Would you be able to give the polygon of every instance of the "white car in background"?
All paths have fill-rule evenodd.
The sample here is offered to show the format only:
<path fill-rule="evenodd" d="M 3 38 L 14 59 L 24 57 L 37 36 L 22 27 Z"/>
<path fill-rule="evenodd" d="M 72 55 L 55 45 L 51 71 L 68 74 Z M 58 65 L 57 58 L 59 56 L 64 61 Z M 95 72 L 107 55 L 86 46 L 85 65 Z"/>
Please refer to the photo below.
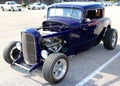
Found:
<path fill-rule="evenodd" d="M 22 10 L 22 6 L 19 4 L 18 4 L 14 1 L 6 1 L 5 4 L 1 4 L 0 7 L 2 11 L 8 10 L 9 11 L 21 11 Z"/>
<path fill-rule="evenodd" d="M 42 3 L 34 3 L 30 5 L 27 7 L 29 10 L 35 10 L 44 9 L 48 6 L 46 4 Z"/>

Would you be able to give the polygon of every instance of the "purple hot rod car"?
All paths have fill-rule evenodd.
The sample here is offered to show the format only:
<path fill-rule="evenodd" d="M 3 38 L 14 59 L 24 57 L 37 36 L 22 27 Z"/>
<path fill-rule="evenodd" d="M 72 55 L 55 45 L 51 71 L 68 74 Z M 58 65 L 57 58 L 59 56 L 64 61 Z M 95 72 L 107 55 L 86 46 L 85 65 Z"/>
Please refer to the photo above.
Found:
<path fill-rule="evenodd" d="M 28 28 L 22 31 L 21 32 L 21 41 L 13 41 L 8 44 L 4 50 L 3 56 L 6 62 L 10 64 L 19 66 L 30 71 L 31 71 L 40 66 L 42 66 L 43 77 L 49 82 L 54 84 L 59 82 L 64 79 L 65 76 L 68 70 L 69 64 L 69 57 L 70 57 L 77 54 L 78 53 L 86 50 L 93 46 L 94 46 L 98 44 L 102 41 L 105 48 L 109 50 L 113 50 L 116 46 L 117 40 L 117 32 L 116 30 L 111 28 L 111 22 L 109 18 L 105 17 L 104 16 L 105 11 L 103 6 L 99 3 L 93 2 L 66 2 L 62 3 L 55 3 L 48 7 L 47 16 L 47 20 L 43 22 L 42 27 L 38 28 Z M 30 67 L 26 68 L 21 65 L 21 63 L 24 63 Z"/>

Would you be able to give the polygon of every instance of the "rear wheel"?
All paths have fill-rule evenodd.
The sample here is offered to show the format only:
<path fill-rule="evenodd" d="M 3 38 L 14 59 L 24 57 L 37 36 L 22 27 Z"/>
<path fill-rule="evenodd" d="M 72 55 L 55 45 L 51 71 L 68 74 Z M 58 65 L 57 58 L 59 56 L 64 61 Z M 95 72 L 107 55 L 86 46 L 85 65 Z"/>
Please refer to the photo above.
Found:
<path fill-rule="evenodd" d="M 45 79 L 46 80 L 51 83 L 54 84 L 55 84 L 63 80 L 68 70 L 69 62 L 68 63 L 68 59 L 64 54 L 58 53 L 54 53 L 56 54 L 50 54 L 46 60 L 45 61 L 43 65 L 42 72 L 43 70 L 43 76 Z"/>
<path fill-rule="evenodd" d="M 5 48 L 3 52 L 3 57 L 4 59 L 7 63 L 12 64 L 13 61 L 18 58 L 19 53 L 20 55 L 20 50 L 17 49 L 16 46 L 17 41 L 13 41 L 9 43 Z"/>
<path fill-rule="evenodd" d="M 116 46 L 118 35 L 117 36 L 117 31 L 114 29 L 108 29 L 105 34 L 103 41 L 104 47 L 107 49 L 111 50 L 115 48 Z"/>

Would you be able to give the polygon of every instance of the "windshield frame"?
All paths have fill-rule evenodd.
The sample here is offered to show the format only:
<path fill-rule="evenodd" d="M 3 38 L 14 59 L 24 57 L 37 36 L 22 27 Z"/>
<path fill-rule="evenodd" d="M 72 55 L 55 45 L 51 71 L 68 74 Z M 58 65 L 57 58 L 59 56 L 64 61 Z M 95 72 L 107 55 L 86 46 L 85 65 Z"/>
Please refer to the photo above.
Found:
<path fill-rule="evenodd" d="M 80 20 L 80 22 L 83 18 L 83 13 L 82 9 L 71 7 L 72 8 L 68 7 L 51 7 L 50 9 L 49 7 L 47 14 L 47 18 L 54 17 L 69 18 L 76 19 L 76 20 Z M 65 16 L 67 15 L 63 16 L 59 16 L 57 15 L 56 17 L 56 9 L 69 9 L 70 11 L 70 16 Z M 74 12 L 74 11 L 78 11 L 82 13 L 79 15 L 82 15 L 77 18 L 73 17 L 72 16 Z M 54 16 L 50 16 L 50 10 L 53 9 L 55 10 L 55 12 Z"/>

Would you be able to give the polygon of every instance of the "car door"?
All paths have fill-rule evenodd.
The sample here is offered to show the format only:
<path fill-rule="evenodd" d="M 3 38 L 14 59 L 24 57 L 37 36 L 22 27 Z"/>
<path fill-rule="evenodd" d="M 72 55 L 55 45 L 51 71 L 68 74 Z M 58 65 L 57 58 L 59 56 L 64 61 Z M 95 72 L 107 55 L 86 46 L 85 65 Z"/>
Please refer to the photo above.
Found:
<path fill-rule="evenodd" d="M 74 10 L 73 13 L 74 13 L 72 17 L 75 19 L 78 19 L 79 21 L 78 20 L 79 24 L 80 25 L 74 26 L 76 25 L 73 26 L 72 31 L 69 35 L 69 54 L 76 54 L 81 51 L 86 50 L 87 47 L 86 46 L 87 43 L 86 43 L 88 40 L 88 35 L 87 37 L 88 33 L 88 30 L 85 28 L 83 28 L 82 21 L 83 17 L 83 13 L 81 14 L 79 14 L 79 10 Z M 80 15 L 80 19 L 79 17 Z"/>
<path fill-rule="evenodd" d="M 92 46 L 96 44 L 97 44 L 98 40 L 98 37 L 102 30 L 103 28 L 101 27 L 105 25 L 101 25 L 103 24 L 102 19 L 103 21 L 103 10 L 101 9 L 89 9 L 91 10 L 87 10 L 86 15 L 87 26 L 89 26 L 85 29 L 87 29 L 87 38 L 89 39 L 86 39 L 90 42 L 88 43 L 92 45 L 89 46 Z M 90 21 L 87 21 L 88 20 Z"/>
<path fill-rule="evenodd" d="M 100 13 L 96 10 L 98 9 L 92 9 L 91 11 L 91 9 L 87 11 L 86 17 L 86 21 L 84 21 L 82 22 L 80 27 L 76 29 L 74 29 L 74 32 L 70 33 L 70 41 L 72 41 L 68 44 L 70 44 L 71 53 L 75 52 L 76 53 L 86 50 L 93 46 L 97 44 L 98 41 L 97 38 L 99 34 L 97 33 L 96 33 L 98 29 L 97 27 L 99 23 L 99 19 L 102 17 L 96 14 L 98 13 L 98 14 Z"/>

